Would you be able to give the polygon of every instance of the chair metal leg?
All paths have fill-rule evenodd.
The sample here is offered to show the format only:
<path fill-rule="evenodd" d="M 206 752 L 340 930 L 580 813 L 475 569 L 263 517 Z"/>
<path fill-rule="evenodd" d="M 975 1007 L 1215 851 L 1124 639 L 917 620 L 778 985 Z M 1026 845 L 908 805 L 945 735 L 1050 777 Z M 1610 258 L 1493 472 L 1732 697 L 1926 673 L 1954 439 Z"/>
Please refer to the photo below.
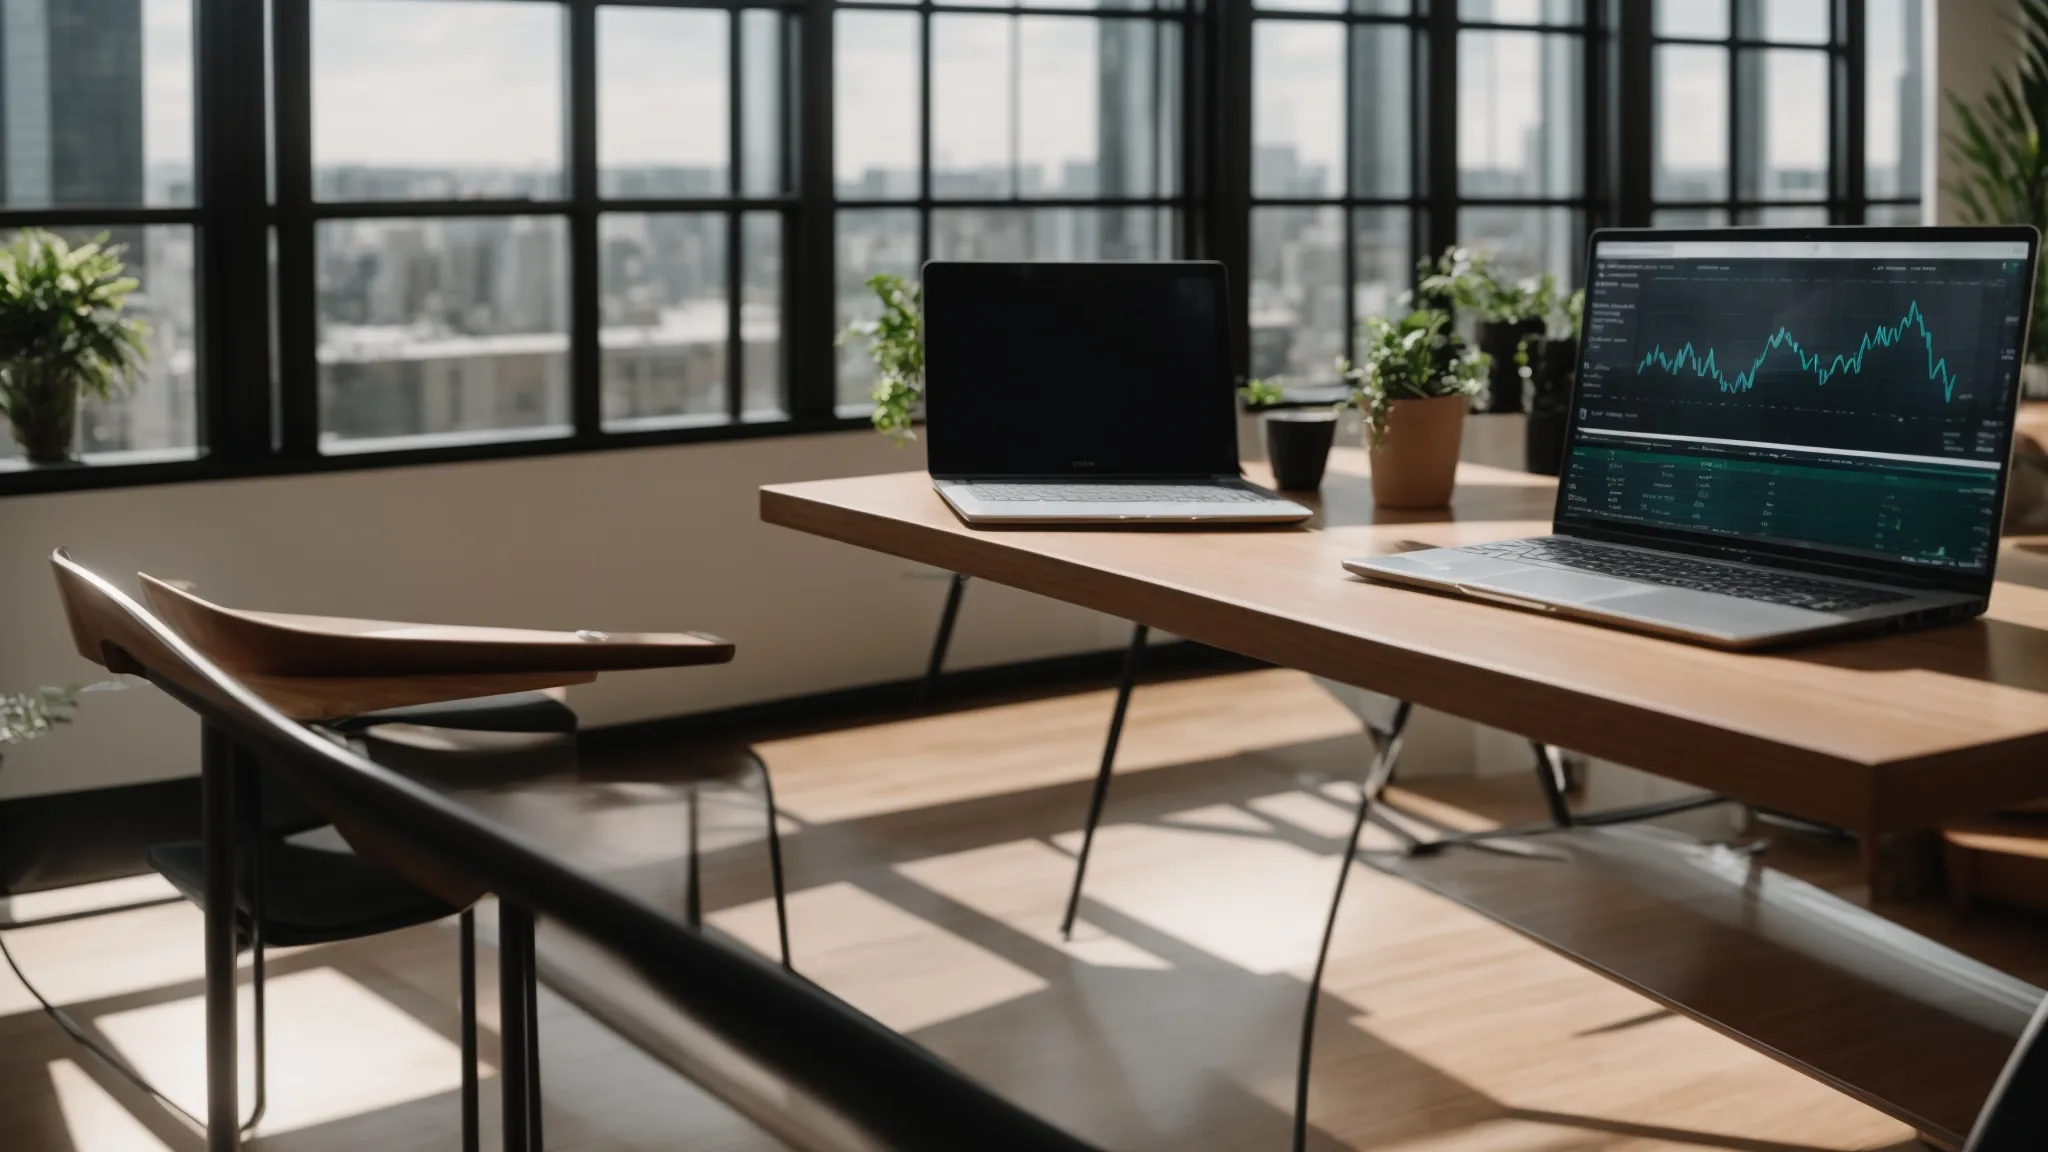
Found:
<path fill-rule="evenodd" d="M 928 707 L 938 678 L 942 670 L 968 579 L 965 575 L 954 573 L 951 578 L 948 594 L 935 637 L 926 672 L 918 691 L 917 706 L 920 710 Z"/>
<path fill-rule="evenodd" d="M 251 1134 L 267 1112 L 267 1010 L 264 926 L 265 896 L 262 861 L 263 801 L 260 770 L 243 757 L 236 773 L 242 842 L 246 855 L 244 878 L 250 911 L 249 935 L 251 952 L 253 1093 L 255 1098 L 249 1115 L 240 1126 L 241 1134 Z"/>
<path fill-rule="evenodd" d="M 480 1152 L 480 1100 L 478 1066 L 475 910 L 471 908 L 460 913 L 459 934 L 460 1043 L 463 1062 L 461 1096 L 462 1152 Z"/>
<path fill-rule="evenodd" d="M 1334 931 L 1359 836 L 1398 759 L 1405 728 L 1411 709 L 1410 702 L 1400 701 L 1386 731 L 1374 731 L 1376 755 L 1362 784 L 1356 817 L 1341 852 L 1339 870 L 1306 999 L 1298 1060 L 1293 1140 L 1293 1152 L 1305 1152 L 1308 1127 L 1308 1098 L 1314 1034 L 1321 984 Z"/>
<path fill-rule="evenodd" d="M 542 1152 L 545 1146 L 543 1131 L 544 1098 L 542 1086 L 542 1065 L 537 998 L 538 979 L 535 934 L 535 920 L 530 914 L 526 921 L 526 934 L 524 942 L 526 977 L 526 1062 L 528 1082 L 526 1095 L 528 1108 L 529 1146 L 532 1152 Z"/>
<path fill-rule="evenodd" d="M 1542 742 L 1531 740 L 1530 745 L 1536 757 L 1536 772 L 1553 824 L 1559 828 L 1573 827 L 1574 819 L 1565 798 L 1565 776 L 1561 752 Z"/>
<path fill-rule="evenodd" d="M 531 1152 L 528 1058 L 531 1033 L 526 1018 L 529 1002 L 526 989 L 531 976 L 525 942 L 531 935 L 531 916 L 526 911 L 501 899 L 499 904 L 500 1028 L 502 1107 L 502 1135 L 504 1152 Z"/>
<path fill-rule="evenodd" d="M 207 1082 L 206 1139 L 208 1152 L 235 1152 L 239 1144 L 237 993 L 236 989 L 237 829 L 234 779 L 236 751 L 228 735 L 210 724 L 202 728 L 202 837 L 205 872 L 204 945 Z"/>
<path fill-rule="evenodd" d="M 1086 816 L 1069 896 L 1060 927 L 1062 937 L 1070 939 L 1077 912 L 1094 835 L 1102 813 L 1129 704 L 1145 651 L 1149 630 L 1145 624 L 1136 624 L 1126 652 L 1110 726 Z"/>
<path fill-rule="evenodd" d="M 767 817 L 767 834 L 772 885 L 781 958 L 784 968 L 793 972 L 789 940 L 784 869 L 779 830 L 779 817 L 771 781 L 766 764 L 755 757 L 759 770 Z"/>
<path fill-rule="evenodd" d="M 699 842 L 701 832 L 698 788 L 693 784 L 686 789 L 686 802 L 688 847 L 686 859 L 685 894 L 685 922 L 691 929 L 702 929 L 702 903 Z"/>

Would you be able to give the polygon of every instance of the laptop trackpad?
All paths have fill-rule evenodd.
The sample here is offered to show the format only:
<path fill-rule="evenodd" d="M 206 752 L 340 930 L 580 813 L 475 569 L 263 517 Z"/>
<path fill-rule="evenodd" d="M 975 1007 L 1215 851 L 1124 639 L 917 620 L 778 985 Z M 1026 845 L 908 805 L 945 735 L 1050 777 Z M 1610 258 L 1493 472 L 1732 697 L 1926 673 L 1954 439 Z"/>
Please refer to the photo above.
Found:
<path fill-rule="evenodd" d="M 1518 566 L 1505 573 L 1474 579 L 1462 573 L 1445 573 L 1458 577 L 1464 583 L 1517 596 L 1564 604 L 1578 605 L 1609 597 L 1644 593 L 1644 584 L 1571 570 L 1531 566 Z"/>
<path fill-rule="evenodd" d="M 1592 603 L 1591 607 L 1704 633 L 1739 638 L 1812 628 L 1841 619 L 1831 614 L 1801 608 L 1684 589 L 1658 588 L 1617 597 L 1606 597 Z"/>

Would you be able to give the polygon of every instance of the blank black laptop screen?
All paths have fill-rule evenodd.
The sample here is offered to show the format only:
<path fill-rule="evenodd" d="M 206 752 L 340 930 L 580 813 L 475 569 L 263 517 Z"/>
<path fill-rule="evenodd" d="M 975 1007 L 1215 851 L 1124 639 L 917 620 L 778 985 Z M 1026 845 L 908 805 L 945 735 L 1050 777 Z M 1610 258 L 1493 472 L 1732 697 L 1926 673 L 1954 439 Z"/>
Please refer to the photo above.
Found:
<path fill-rule="evenodd" d="M 1993 558 L 2030 297 L 2033 247 L 2026 233 L 2008 229 L 1980 238 L 1950 232 L 1841 229 L 1804 238 L 1729 232 L 1682 239 L 1620 233 L 1596 238 L 1584 314 L 1584 349 L 1558 510 L 1560 528 L 1578 524 L 1684 534 L 1747 548 L 1873 561 L 1919 572 L 1983 573 Z"/>
<path fill-rule="evenodd" d="M 924 270 L 928 468 L 938 477 L 1187 477 L 1237 474 L 1235 419 L 1227 340 L 1227 295 L 1222 267 L 1212 263 L 931 263 Z"/>

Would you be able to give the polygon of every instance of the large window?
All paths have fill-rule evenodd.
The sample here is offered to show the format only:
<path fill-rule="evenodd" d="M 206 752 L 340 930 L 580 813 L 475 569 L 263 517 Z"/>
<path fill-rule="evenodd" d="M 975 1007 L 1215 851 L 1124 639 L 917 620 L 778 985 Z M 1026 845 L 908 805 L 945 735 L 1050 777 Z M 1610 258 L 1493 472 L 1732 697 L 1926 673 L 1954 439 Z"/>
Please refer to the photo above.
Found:
<path fill-rule="evenodd" d="M 1660 225 L 1912 223 L 1919 222 L 1922 91 L 1921 2 L 1886 0 L 1839 4 L 1822 0 L 1656 0 L 1653 18 L 1654 152 L 1652 221 Z"/>
<path fill-rule="evenodd" d="M 1596 193 L 1597 175 L 1586 142 L 1585 64 L 1591 35 L 1580 5 L 1569 0 L 1474 0 L 1413 7 L 1404 0 L 1343 4 L 1314 0 L 1261 0 L 1251 19 L 1251 104 L 1249 374 L 1312 381 L 1331 380 L 1337 357 L 1349 355 L 1359 319 L 1402 308 L 1420 259 L 1457 242 L 1485 248 L 1514 276 L 1553 272 L 1569 282 Z"/>
<path fill-rule="evenodd" d="M 1459 241 L 1490 249 L 1511 273 L 1576 275 L 1586 229 L 1604 225 L 1918 221 L 1921 211 L 1926 0 L 1021 0 L 0 0 L 0 236 L 29 225 L 121 244 L 141 285 L 132 306 L 150 328 L 148 364 L 129 398 L 86 407 L 78 438 L 91 468 L 29 469 L 0 430 L 0 493 L 858 428 L 872 382 L 866 357 L 833 338 L 874 309 L 867 276 L 915 273 L 926 259 L 1221 259 L 1239 296 L 1238 371 L 1327 382 L 1363 317 L 1399 308 L 1421 258 Z"/>
<path fill-rule="evenodd" d="M 132 395 L 114 403 L 89 406 L 80 419 L 80 448 L 92 459 L 107 461 L 190 457 L 198 441 L 194 152 L 194 0 L 0 0 L 0 233 L 28 226 L 48 227 L 76 244 L 106 234 L 140 284 L 129 310 L 148 326 L 148 362 Z M 0 420 L 0 467 L 22 454 Z"/>
<path fill-rule="evenodd" d="M 1114 260 L 1171 258 L 1188 252 L 1179 235 L 1184 184 L 1181 137 L 1186 11 L 1139 2 L 1080 12 L 1057 0 L 1023 0 L 1024 11 L 993 13 L 966 5 L 848 4 L 835 11 L 833 65 L 836 322 L 868 318 L 876 307 L 864 280 L 883 271 L 912 277 L 925 259 Z M 848 347 L 839 358 L 837 399 L 845 411 L 862 411 L 871 386 L 871 367 L 858 349 Z"/>

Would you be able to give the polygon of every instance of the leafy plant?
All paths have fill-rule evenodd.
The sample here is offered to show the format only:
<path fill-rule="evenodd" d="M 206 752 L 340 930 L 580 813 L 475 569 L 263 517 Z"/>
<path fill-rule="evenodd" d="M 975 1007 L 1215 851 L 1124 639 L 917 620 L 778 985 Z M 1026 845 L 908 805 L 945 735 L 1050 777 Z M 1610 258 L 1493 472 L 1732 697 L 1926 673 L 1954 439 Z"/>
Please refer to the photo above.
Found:
<path fill-rule="evenodd" d="M 1285 392 L 1278 379 L 1254 378 L 1238 389 L 1239 394 L 1248 409 L 1257 409 L 1277 406 L 1285 402 Z"/>
<path fill-rule="evenodd" d="M 898 275 L 876 274 L 865 282 L 883 305 L 879 319 L 852 324 L 839 337 L 840 344 L 863 341 L 878 372 L 872 396 L 875 406 L 871 421 L 876 428 L 900 441 L 914 439 L 913 415 L 923 396 L 924 347 L 921 335 L 921 288 Z"/>
<path fill-rule="evenodd" d="M 1352 389 L 1352 401 L 1360 410 L 1370 446 L 1378 448 L 1384 440 L 1392 404 L 1397 400 L 1475 396 L 1482 390 L 1491 367 L 1491 357 L 1459 340 L 1451 330 L 1451 315 L 1436 309 L 1419 309 L 1395 320 L 1372 316 L 1362 324 L 1360 365 L 1340 359 L 1337 367 Z"/>
<path fill-rule="evenodd" d="M 76 685 L 62 687 L 43 687 L 32 693 L 0 694 L 0 745 L 20 743 L 45 735 L 57 726 L 70 723 L 83 687 Z"/>
<path fill-rule="evenodd" d="M 1508 324 L 1550 317 L 1559 304 L 1558 283 L 1554 273 L 1512 282 L 1502 279 L 1487 253 L 1473 248 L 1451 247 L 1433 262 L 1424 259 L 1419 266 L 1419 288 L 1424 297 L 1441 300 L 1468 312 L 1481 322 Z"/>
<path fill-rule="evenodd" d="M 2048 0 L 2019 0 L 2012 25 L 2022 52 L 2012 73 L 1997 72 L 1982 99 L 1974 104 L 1945 92 L 1955 122 L 1944 143 L 1958 175 L 1943 183 L 1962 221 L 1971 224 L 2028 224 L 2048 232 L 2048 94 Z M 2048 343 L 2040 339 L 2044 322 L 2048 322 L 2048 282 L 2036 280 L 2032 335 L 2027 355 L 2030 362 L 2048 362 Z"/>
<path fill-rule="evenodd" d="M 121 314 L 138 281 L 126 276 L 119 246 L 108 247 L 106 234 L 75 248 L 62 238 L 42 229 L 23 229 L 0 253 L 0 407 L 31 459 L 43 462 L 68 459 L 80 394 L 104 401 L 123 391 L 146 356 L 146 326 Z"/>

